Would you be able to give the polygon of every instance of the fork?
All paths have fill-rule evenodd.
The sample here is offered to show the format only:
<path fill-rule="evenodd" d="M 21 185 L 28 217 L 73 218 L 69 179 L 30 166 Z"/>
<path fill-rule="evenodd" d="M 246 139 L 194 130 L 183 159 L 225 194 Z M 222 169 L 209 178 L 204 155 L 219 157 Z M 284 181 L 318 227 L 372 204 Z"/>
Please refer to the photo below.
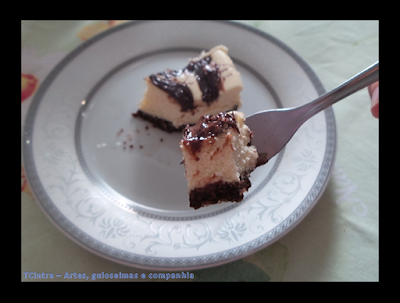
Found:
<path fill-rule="evenodd" d="M 253 132 L 252 144 L 256 146 L 259 154 L 259 164 L 265 163 L 283 149 L 284 147 L 303 123 L 316 114 L 348 96 L 369 85 L 379 80 L 379 61 L 354 76 L 329 92 L 322 95 L 313 101 L 301 106 L 292 108 L 284 108 L 261 111 L 254 114 L 246 118 L 246 123 Z"/>

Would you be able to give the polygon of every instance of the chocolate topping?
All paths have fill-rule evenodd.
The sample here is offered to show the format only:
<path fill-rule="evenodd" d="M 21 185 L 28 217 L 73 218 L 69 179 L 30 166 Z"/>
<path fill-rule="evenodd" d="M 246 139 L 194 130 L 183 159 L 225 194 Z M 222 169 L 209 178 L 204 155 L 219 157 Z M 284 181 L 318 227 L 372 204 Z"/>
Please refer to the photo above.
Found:
<path fill-rule="evenodd" d="M 151 75 L 150 78 L 153 84 L 166 92 L 179 103 L 183 112 L 189 111 L 195 108 L 194 103 L 193 96 L 187 84 L 177 82 L 176 78 L 185 72 L 194 73 L 196 79 L 199 84 L 200 89 L 202 93 L 202 100 L 207 103 L 211 103 L 217 99 L 219 94 L 219 90 L 221 87 L 221 79 L 218 67 L 212 60 L 210 56 L 208 56 L 196 61 L 191 61 L 188 66 L 181 70 L 171 70 L 169 71 Z"/>
<path fill-rule="evenodd" d="M 164 73 L 159 73 L 155 75 L 154 74 L 150 76 L 150 79 L 154 85 L 165 91 L 167 93 L 179 103 L 181 107 L 181 111 L 189 111 L 194 109 L 193 98 L 192 94 L 189 88 L 186 84 L 183 84 L 176 82 L 174 74 L 170 72 L 162 72 Z"/>
<path fill-rule="evenodd" d="M 218 70 L 218 66 L 214 64 L 211 64 L 212 57 L 208 56 L 196 62 L 192 61 L 186 68 L 187 70 L 194 73 L 199 84 L 200 89 L 202 93 L 202 100 L 205 102 L 210 103 L 218 98 L 218 93 L 221 85 L 221 81 L 220 76 Z"/>
<path fill-rule="evenodd" d="M 194 126 L 188 126 L 184 129 L 183 134 L 183 143 L 190 146 L 193 154 L 199 152 L 201 148 L 201 143 L 208 138 L 214 137 L 230 128 L 235 129 L 239 134 L 239 130 L 236 123 L 235 115 L 232 113 L 221 113 L 217 115 L 203 115 L 199 120 Z"/>

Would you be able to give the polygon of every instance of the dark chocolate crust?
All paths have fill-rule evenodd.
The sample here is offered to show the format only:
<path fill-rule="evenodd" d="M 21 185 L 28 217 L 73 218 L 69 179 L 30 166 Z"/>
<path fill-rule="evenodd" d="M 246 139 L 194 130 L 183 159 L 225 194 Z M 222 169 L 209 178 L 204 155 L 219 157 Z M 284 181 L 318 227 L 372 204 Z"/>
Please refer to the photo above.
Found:
<path fill-rule="evenodd" d="M 141 118 L 144 120 L 151 122 L 153 126 L 161 129 L 170 133 L 175 132 L 182 132 L 185 128 L 188 125 L 180 125 L 178 128 L 173 125 L 170 121 L 148 114 L 140 110 L 139 109 L 136 113 L 132 113 L 132 116 Z M 237 110 L 238 106 L 234 106 L 230 111 L 235 110 Z"/>
<path fill-rule="evenodd" d="M 212 204 L 216 204 L 223 201 L 239 202 L 243 200 L 243 194 L 251 187 L 251 183 L 249 179 L 249 175 L 248 173 L 244 176 L 242 176 L 240 182 L 226 182 L 220 181 L 206 185 L 205 187 L 192 189 L 189 194 L 190 206 L 195 209 Z"/>
<path fill-rule="evenodd" d="M 138 112 L 132 114 L 133 117 L 139 117 L 143 119 L 144 120 L 151 122 L 154 127 L 157 127 L 161 129 L 170 133 L 175 132 L 182 132 L 182 131 L 186 126 L 187 125 L 182 125 L 177 128 L 169 121 L 148 114 L 140 110 L 136 111 Z"/>

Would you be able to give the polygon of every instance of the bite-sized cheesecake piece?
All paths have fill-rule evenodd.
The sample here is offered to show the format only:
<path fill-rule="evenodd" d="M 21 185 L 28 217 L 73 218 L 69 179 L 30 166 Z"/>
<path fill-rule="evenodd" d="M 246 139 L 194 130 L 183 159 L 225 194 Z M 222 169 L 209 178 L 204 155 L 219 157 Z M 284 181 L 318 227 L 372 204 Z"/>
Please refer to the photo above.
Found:
<path fill-rule="evenodd" d="M 153 74 L 145 78 L 147 86 L 143 99 L 139 105 L 139 109 L 133 116 L 140 117 L 151 122 L 156 126 L 167 131 L 180 131 L 187 125 L 194 125 L 202 115 L 211 114 L 216 114 L 240 108 L 241 104 L 241 98 L 240 94 L 243 88 L 243 84 L 240 75 L 231 59 L 227 54 L 228 50 L 225 46 L 220 45 L 213 48 L 207 52 L 203 51 L 200 56 L 189 60 L 189 65 L 181 70 L 168 70 L 164 72 Z"/>
<path fill-rule="evenodd" d="M 258 154 L 255 146 L 251 145 L 252 132 L 245 123 L 245 118 L 243 113 L 235 111 L 225 113 L 221 113 L 217 115 L 203 115 L 194 126 L 187 126 L 183 132 L 183 138 L 180 143 L 180 147 L 183 155 L 183 162 L 185 166 L 185 174 L 188 181 L 188 186 L 190 206 L 196 209 L 211 204 L 215 204 L 224 201 L 231 201 L 240 202 L 243 198 L 243 194 L 252 185 L 249 179 L 250 173 L 257 167 Z"/>

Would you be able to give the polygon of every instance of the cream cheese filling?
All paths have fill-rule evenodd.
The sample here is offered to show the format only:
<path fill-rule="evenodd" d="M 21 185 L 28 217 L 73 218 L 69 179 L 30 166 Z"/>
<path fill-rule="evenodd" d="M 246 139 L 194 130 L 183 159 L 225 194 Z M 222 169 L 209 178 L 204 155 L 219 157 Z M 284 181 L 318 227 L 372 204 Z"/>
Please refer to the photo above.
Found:
<path fill-rule="evenodd" d="M 196 61 L 211 55 L 212 62 L 218 66 L 219 71 L 222 84 L 222 89 L 220 89 L 218 99 L 209 103 L 202 101 L 202 93 L 195 75 L 187 70 L 184 70 L 180 75 L 175 78 L 177 82 L 186 84 L 192 93 L 195 109 L 185 112 L 181 111 L 181 106 L 171 97 L 165 92 L 154 85 L 148 77 L 146 79 L 147 88 L 144 98 L 139 106 L 139 109 L 149 114 L 171 122 L 176 127 L 188 124 L 195 124 L 200 117 L 205 114 L 216 114 L 230 110 L 240 108 L 242 104 L 240 94 L 243 88 L 243 84 L 239 73 L 236 69 L 231 59 L 227 54 L 228 50 L 225 46 L 219 45 L 206 52 L 203 51 L 200 56 L 191 60 Z"/>

